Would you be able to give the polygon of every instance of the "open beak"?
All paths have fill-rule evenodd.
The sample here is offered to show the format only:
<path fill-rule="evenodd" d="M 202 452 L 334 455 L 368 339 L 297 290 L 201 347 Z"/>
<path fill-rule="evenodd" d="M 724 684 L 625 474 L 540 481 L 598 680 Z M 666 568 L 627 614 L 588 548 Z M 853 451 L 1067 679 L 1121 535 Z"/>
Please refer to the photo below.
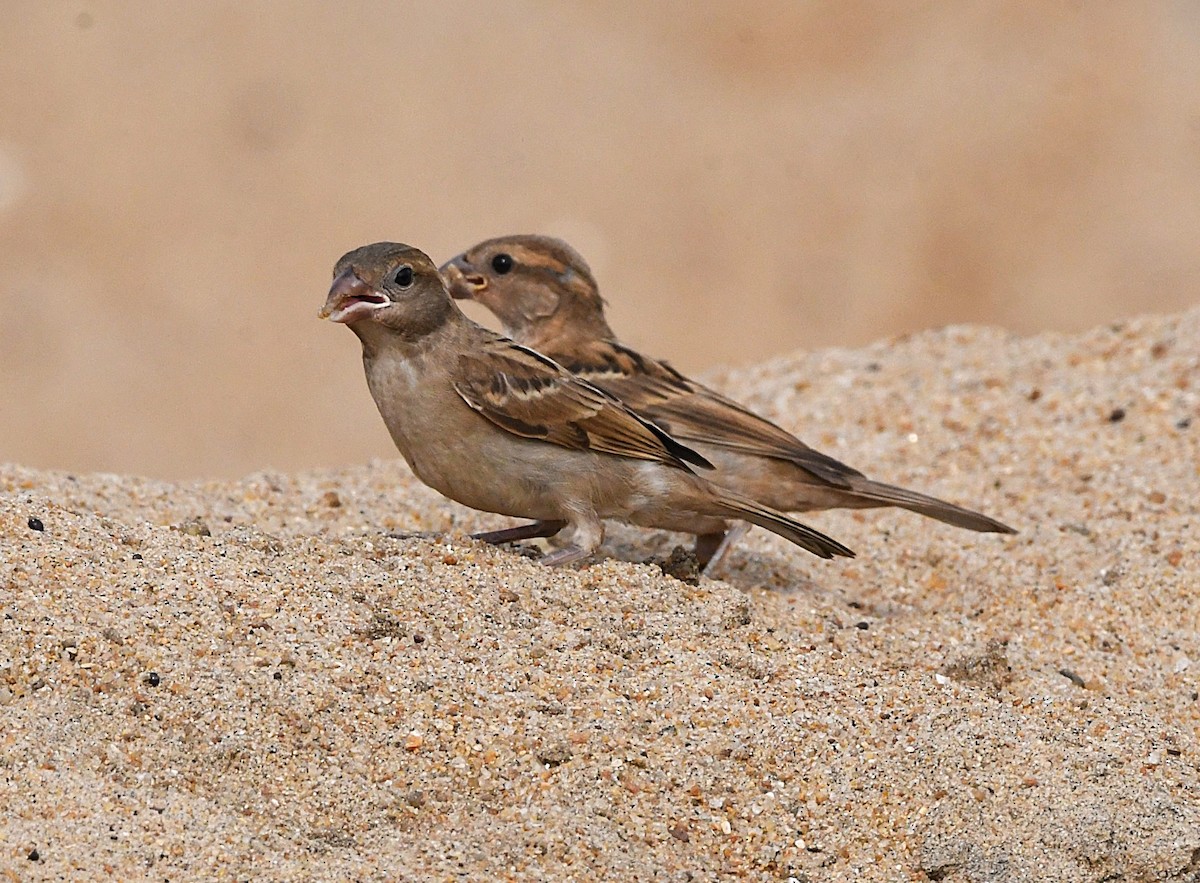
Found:
<path fill-rule="evenodd" d="M 477 273 L 469 272 L 472 268 L 460 257 L 451 260 L 441 267 L 440 272 L 451 296 L 456 299 L 473 299 L 488 286 L 486 277 Z"/>
<path fill-rule="evenodd" d="M 340 323 L 348 323 L 365 317 L 390 303 L 388 298 L 365 283 L 352 269 L 348 269 L 338 276 L 333 282 L 326 301 L 318 316 Z"/>

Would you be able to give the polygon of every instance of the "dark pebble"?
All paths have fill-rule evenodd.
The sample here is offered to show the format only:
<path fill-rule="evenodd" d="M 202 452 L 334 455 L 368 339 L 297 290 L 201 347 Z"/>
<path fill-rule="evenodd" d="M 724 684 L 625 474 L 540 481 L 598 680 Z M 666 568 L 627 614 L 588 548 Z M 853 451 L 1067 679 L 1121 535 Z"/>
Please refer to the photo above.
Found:
<path fill-rule="evenodd" d="M 1110 413 L 1108 418 L 1111 423 L 1118 423 L 1125 419 L 1126 415 L 1126 410 L 1123 408 L 1115 408 Z"/>
<path fill-rule="evenodd" d="M 1074 684 L 1079 687 L 1085 687 L 1085 682 L 1083 678 L 1072 670 L 1065 668 L 1059 670 L 1059 674 L 1071 681 Z"/>
<path fill-rule="evenodd" d="M 865 621 L 861 621 L 857 623 L 856 622 L 855 627 L 861 630 L 868 630 L 870 626 L 869 622 Z"/>
<path fill-rule="evenodd" d="M 273 675 L 273 679 L 277 681 L 282 680 L 282 672 L 276 671 Z"/>
<path fill-rule="evenodd" d="M 421 634 L 413 634 L 413 641 L 417 644 L 421 644 L 425 641 L 425 637 Z"/>
<path fill-rule="evenodd" d="M 133 553 L 132 558 L 134 560 L 143 560 L 143 557 L 141 553 Z"/>
<path fill-rule="evenodd" d="M 669 556 L 664 559 L 655 559 L 652 563 L 656 563 L 664 574 L 689 585 L 696 586 L 700 585 L 701 568 L 693 552 L 681 546 L 675 546 Z"/>
<path fill-rule="evenodd" d="M 161 681 L 159 674 L 153 671 L 148 673 L 145 679 L 146 683 L 152 687 L 156 687 L 160 685 Z"/>
<path fill-rule="evenodd" d="M 36 862 L 40 860 L 40 855 L 39 851 L 35 848 L 30 851 L 27 856 L 28 860 Z"/>
<path fill-rule="evenodd" d="M 1175 425 L 1177 429 L 1182 430 L 1188 429 L 1192 423 L 1191 418 L 1183 418 L 1178 420 Z"/>
<path fill-rule="evenodd" d="M 43 522 L 38 518 L 34 517 L 30 517 L 27 522 L 29 529 L 36 531 L 44 531 L 45 529 Z"/>

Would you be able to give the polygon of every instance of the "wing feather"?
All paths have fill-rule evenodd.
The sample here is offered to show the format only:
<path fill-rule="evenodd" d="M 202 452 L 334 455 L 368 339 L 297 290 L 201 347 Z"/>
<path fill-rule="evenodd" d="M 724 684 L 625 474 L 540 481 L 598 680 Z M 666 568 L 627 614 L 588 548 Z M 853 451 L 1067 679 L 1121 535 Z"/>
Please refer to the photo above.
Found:
<path fill-rule="evenodd" d="M 519 436 L 547 441 L 570 449 L 589 450 L 662 463 L 687 470 L 689 464 L 712 468 L 700 455 L 670 437 L 664 430 L 641 418 L 607 392 L 575 376 L 549 358 L 503 337 L 486 342 L 479 350 L 459 356 L 454 388 L 469 406 L 496 425 Z"/>
<path fill-rule="evenodd" d="M 806 445 L 789 433 L 730 399 L 682 375 L 668 364 L 643 356 L 613 340 L 596 340 L 564 362 L 569 371 L 610 393 L 642 416 L 650 419 L 675 438 L 686 443 L 711 445 L 750 455 L 789 461 L 823 481 L 838 487 L 850 487 L 850 479 L 861 477 L 860 472 Z"/>

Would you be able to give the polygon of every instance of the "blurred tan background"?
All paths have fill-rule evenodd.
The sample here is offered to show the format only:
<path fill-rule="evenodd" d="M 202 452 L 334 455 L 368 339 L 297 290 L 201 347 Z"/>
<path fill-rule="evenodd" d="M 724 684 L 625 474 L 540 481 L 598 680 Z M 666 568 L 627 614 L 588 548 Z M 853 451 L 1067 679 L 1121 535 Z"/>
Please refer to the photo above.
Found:
<path fill-rule="evenodd" d="M 357 342 L 346 329 L 316 320 L 334 260 L 349 248 L 386 237 L 419 245 L 440 261 L 482 238 L 512 231 L 563 234 L 588 256 L 609 299 L 614 326 L 631 342 L 688 370 L 754 362 L 794 348 L 860 344 L 882 336 L 954 322 L 993 322 L 1021 331 L 1075 329 L 1138 312 L 1175 310 L 1197 302 L 1200 261 L 1200 4 L 1190 2 L 801 3 L 789 0 L 552 3 L 548 2 L 123 2 L 7 0 L 0 6 L 0 458 L 30 465 L 168 476 L 232 476 L 256 469 L 328 466 L 394 454 L 362 379 Z"/>

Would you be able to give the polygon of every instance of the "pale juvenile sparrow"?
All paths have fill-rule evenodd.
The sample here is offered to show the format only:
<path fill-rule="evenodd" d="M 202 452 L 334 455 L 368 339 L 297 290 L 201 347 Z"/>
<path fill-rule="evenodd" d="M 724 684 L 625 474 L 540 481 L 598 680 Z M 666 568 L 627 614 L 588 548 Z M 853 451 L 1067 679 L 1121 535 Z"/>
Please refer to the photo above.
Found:
<path fill-rule="evenodd" d="M 662 361 L 647 357 L 620 343 L 604 318 L 604 303 L 589 267 L 578 253 L 563 241 L 543 236 L 519 235 L 486 240 L 446 263 L 441 270 L 453 297 L 473 299 L 494 312 L 512 338 L 551 357 L 577 376 L 611 393 L 628 407 L 701 453 L 718 468 L 711 480 L 779 511 L 898 506 L 959 527 L 982 532 L 1015 533 L 1013 529 L 990 517 L 920 493 L 868 479 L 864 474 L 810 447 L 786 431 L 726 397 L 686 377 Z"/>

